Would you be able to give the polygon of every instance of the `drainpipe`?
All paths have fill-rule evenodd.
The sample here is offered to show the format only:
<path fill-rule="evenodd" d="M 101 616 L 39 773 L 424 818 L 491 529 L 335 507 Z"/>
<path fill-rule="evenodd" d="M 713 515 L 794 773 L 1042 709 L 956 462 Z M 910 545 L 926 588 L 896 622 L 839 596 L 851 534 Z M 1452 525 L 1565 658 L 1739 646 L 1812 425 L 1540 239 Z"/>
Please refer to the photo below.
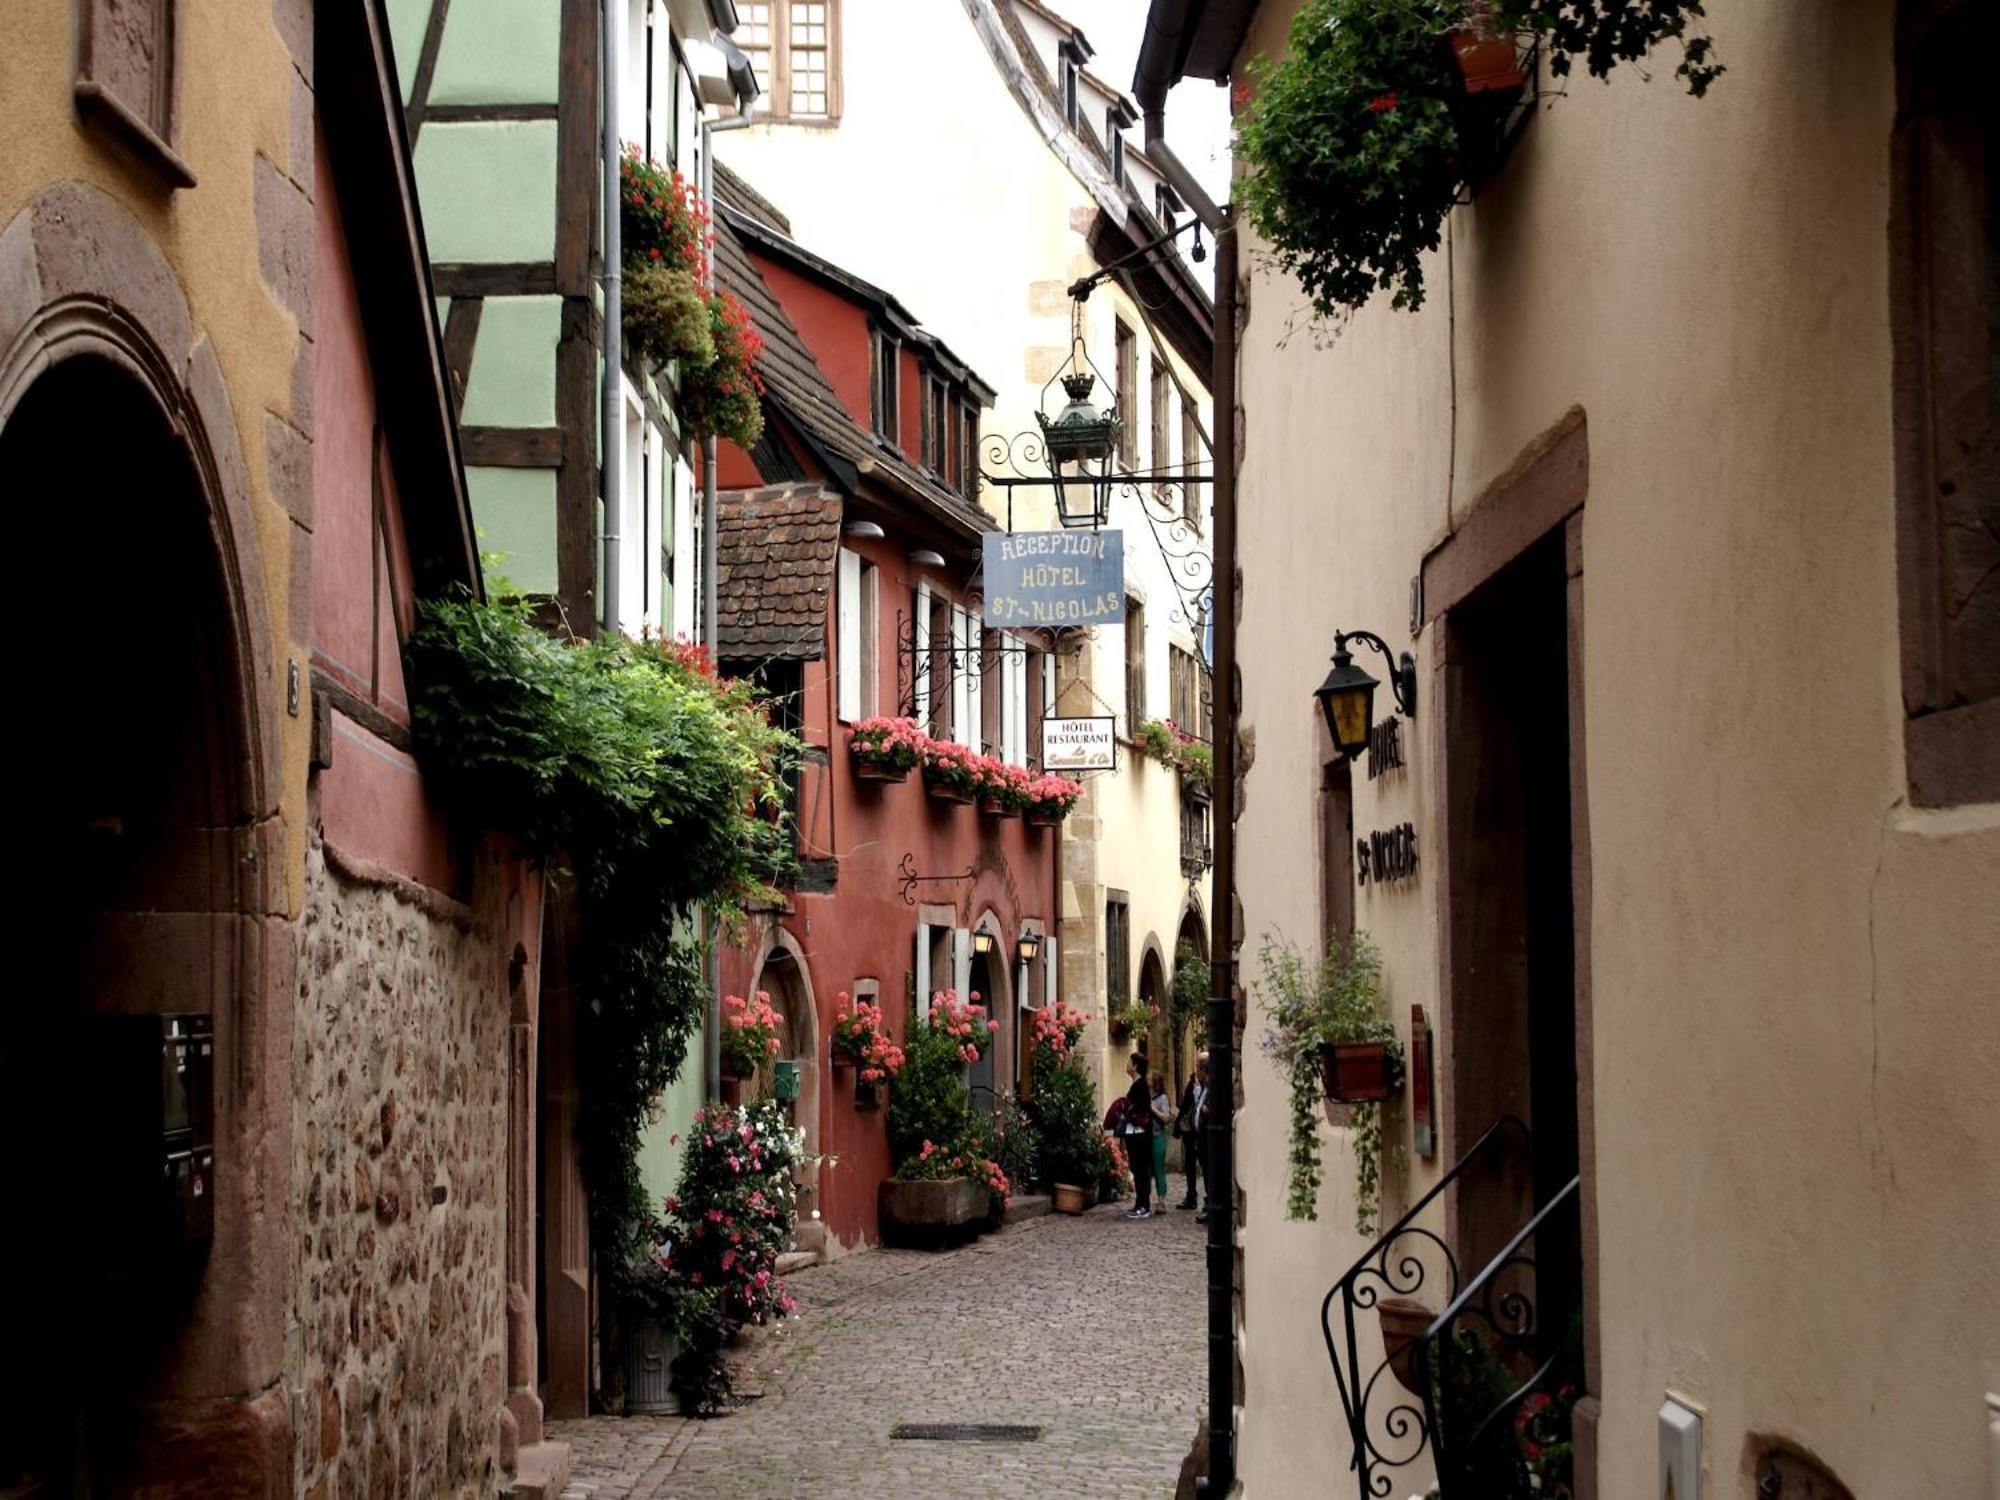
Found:
<path fill-rule="evenodd" d="M 600 487 L 604 510 L 603 539 L 604 561 L 600 598 L 606 629 L 617 632 L 621 616 L 620 537 L 622 438 L 622 242 L 620 172 L 622 148 L 619 119 L 623 21 L 621 0 L 604 0 L 601 9 L 603 77 L 602 95 L 603 217 L 603 365 L 600 452 Z"/>
<path fill-rule="evenodd" d="M 1143 113 L 1145 147 L 1180 197 L 1215 236 L 1213 355 L 1213 578 L 1215 645 L 1212 679 L 1216 729 L 1214 740 L 1217 818 L 1214 873 L 1214 925 L 1222 940 L 1212 946 L 1208 1027 L 1211 1095 L 1222 1100 L 1207 1126 L 1208 1174 L 1213 1207 L 1207 1227 L 1209 1472 L 1197 1481 L 1197 1494 L 1227 1497 L 1235 1483 L 1236 1352 L 1234 1314 L 1235 1222 L 1234 1123 L 1237 1095 L 1235 1047 L 1237 958 L 1235 852 L 1237 685 L 1237 469 L 1236 418 L 1238 241 L 1232 207 L 1217 205 L 1164 141 L 1164 104 L 1186 52 L 1182 42 L 1203 10 L 1204 0 L 1153 0 L 1135 77 L 1134 92 Z"/>
<path fill-rule="evenodd" d="M 703 443 L 701 568 L 702 588 L 700 639 L 716 655 L 719 618 L 717 488 L 718 440 L 712 433 Z M 706 1030 L 705 1069 L 707 1096 L 712 1103 L 721 1097 L 720 1051 L 721 989 L 719 928 L 711 916 L 708 922 L 708 1022 Z M 713 215 L 712 139 L 716 133 L 747 128 L 752 122 L 753 96 L 744 98 L 735 117 L 716 122 L 702 121 L 697 190 L 701 199 Z M 713 238 L 705 247 L 705 277 L 712 288 L 715 277 Z"/>

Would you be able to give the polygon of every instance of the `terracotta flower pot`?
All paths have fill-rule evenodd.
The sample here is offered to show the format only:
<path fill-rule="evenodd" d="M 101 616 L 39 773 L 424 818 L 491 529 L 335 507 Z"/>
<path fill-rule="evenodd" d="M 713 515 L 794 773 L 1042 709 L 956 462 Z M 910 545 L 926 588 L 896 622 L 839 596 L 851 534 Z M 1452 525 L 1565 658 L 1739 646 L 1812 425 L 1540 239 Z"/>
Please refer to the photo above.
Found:
<path fill-rule="evenodd" d="M 1513 38 L 1476 29 L 1447 32 L 1446 39 L 1466 93 L 1472 95 L 1521 89 L 1526 79 L 1519 65 L 1517 48 Z"/>
<path fill-rule="evenodd" d="M 1384 1101 L 1394 1096 L 1400 1081 L 1388 1043 L 1382 1042 L 1336 1043 L 1321 1049 L 1321 1060 L 1324 1091 L 1329 1099 L 1350 1103 Z"/>
<path fill-rule="evenodd" d="M 910 768 L 900 767 L 877 759 L 856 757 L 853 763 L 856 780 L 865 783 L 901 783 L 907 779 Z"/>
<path fill-rule="evenodd" d="M 945 782 L 932 780 L 927 778 L 924 783 L 927 795 L 940 802 L 959 805 L 967 805 L 973 802 L 974 798 L 971 792 Z"/>
<path fill-rule="evenodd" d="M 1420 1393 L 1417 1363 L 1418 1341 L 1436 1316 L 1435 1310 L 1414 1299 L 1397 1296 L 1387 1296 L 1380 1299 L 1377 1308 L 1385 1350 L 1392 1373 L 1405 1388 L 1413 1393 Z"/>
<path fill-rule="evenodd" d="M 1055 1212 L 1073 1215 L 1080 1215 L 1087 1205 L 1090 1190 L 1080 1186 L 1058 1182 L 1052 1185 L 1052 1207 Z"/>
<path fill-rule="evenodd" d="M 1042 807 L 1034 807 L 1027 810 L 1025 815 L 1027 823 L 1032 826 L 1049 828 L 1058 827 L 1067 815 L 1064 811 Z"/>
<path fill-rule="evenodd" d="M 989 797 L 982 797 L 980 801 L 980 811 L 987 816 L 1002 819 L 1010 819 L 1018 816 L 1018 810 L 1013 804 Z"/>
<path fill-rule="evenodd" d="M 856 1082 L 854 1094 L 854 1102 L 857 1109 L 871 1110 L 877 1108 L 880 1102 L 880 1085 L 874 1083 Z"/>

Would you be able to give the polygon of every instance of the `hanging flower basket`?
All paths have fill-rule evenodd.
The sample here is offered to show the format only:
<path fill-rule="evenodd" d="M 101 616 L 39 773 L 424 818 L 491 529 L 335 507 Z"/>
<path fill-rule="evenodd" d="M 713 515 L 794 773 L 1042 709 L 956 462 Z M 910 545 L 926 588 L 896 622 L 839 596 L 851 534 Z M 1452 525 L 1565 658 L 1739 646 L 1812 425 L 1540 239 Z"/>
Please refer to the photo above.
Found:
<path fill-rule="evenodd" d="M 998 819 L 1011 819 L 1019 816 L 1019 809 L 1010 801 L 1004 798 L 987 795 L 980 799 L 980 809 L 983 814 Z"/>
<path fill-rule="evenodd" d="M 1066 812 L 1045 807 L 1036 807 L 1028 810 L 1025 815 L 1025 821 L 1031 826 L 1042 828 L 1054 828 L 1060 826 L 1066 816 Z"/>
<path fill-rule="evenodd" d="M 905 781 L 909 774 L 909 768 L 895 765 L 878 759 L 857 757 L 853 760 L 856 781 L 867 783 L 900 783 Z"/>
<path fill-rule="evenodd" d="M 927 739 L 912 718 L 874 716 L 854 725 L 849 736 L 850 753 L 856 779 L 863 782 L 901 782 L 922 759 Z"/>
<path fill-rule="evenodd" d="M 1390 1099 L 1400 1090 L 1402 1079 L 1401 1061 L 1391 1041 L 1328 1044 L 1321 1049 L 1322 1086 L 1328 1098 L 1343 1103 L 1381 1102 Z"/>
<path fill-rule="evenodd" d="M 879 1107 L 881 1100 L 881 1086 L 876 1084 L 857 1082 L 854 1092 L 854 1102 L 856 1110 L 872 1110 Z"/>
<path fill-rule="evenodd" d="M 923 781 L 927 795 L 934 800 L 944 803 L 958 805 L 970 805 L 974 800 L 973 794 L 970 790 L 939 779 L 935 779 L 927 775 Z"/>
<path fill-rule="evenodd" d="M 1468 28 L 1448 32 L 1445 38 L 1466 94 L 1472 96 L 1490 93 L 1517 92 L 1525 86 L 1525 80 L 1515 39 L 1510 35 L 1494 33 L 1487 25 L 1475 25 Z"/>

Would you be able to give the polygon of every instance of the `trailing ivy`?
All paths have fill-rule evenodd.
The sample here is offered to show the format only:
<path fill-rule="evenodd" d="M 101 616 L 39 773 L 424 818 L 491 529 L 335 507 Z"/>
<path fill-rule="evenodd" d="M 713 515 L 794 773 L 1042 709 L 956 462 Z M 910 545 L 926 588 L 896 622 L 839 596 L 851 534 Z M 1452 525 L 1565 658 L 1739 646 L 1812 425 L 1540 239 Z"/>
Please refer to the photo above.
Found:
<path fill-rule="evenodd" d="M 1494 124 L 1489 112 L 1469 106 L 1446 37 L 1456 31 L 1539 36 L 1549 54 L 1551 73 L 1565 77 L 1580 56 L 1591 74 L 1604 78 L 1617 63 L 1636 61 L 1670 39 L 1682 44 L 1678 76 L 1698 98 L 1722 71 L 1708 37 L 1690 31 L 1704 13 L 1702 0 L 1305 0 L 1294 17 L 1284 59 L 1256 58 L 1239 99 L 1237 154 L 1246 167 L 1239 198 L 1279 265 L 1298 280 L 1321 318 L 1359 307 L 1384 290 L 1396 309 L 1419 309 L 1425 296 L 1422 256 L 1436 247 L 1468 165 L 1479 158 Z"/>
<path fill-rule="evenodd" d="M 461 597 L 426 603 L 406 648 L 418 750 L 448 805 L 518 834 L 530 854 L 573 873 L 578 905 L 578 943 L 573 951 L 583 1167 L 590 1194 L 593 1241 L 606 1267 L 631 1262 L 648 1210 L 636 1163 L 640 1136 L 660 1092 L 676 1076 L 707 1007 L 703 953 L 689 934 L 689 917 L 703 903 L 730 922 L 791 863 L 792 835 L 783 807 L 782 776 L 798 752 L 797 741 L 771 725 L 751 686 L 717 679 L 701 652 L 669 643 L 611 638 L 588 643 L 553 640 L 534 625 L 521 605 Z"/>

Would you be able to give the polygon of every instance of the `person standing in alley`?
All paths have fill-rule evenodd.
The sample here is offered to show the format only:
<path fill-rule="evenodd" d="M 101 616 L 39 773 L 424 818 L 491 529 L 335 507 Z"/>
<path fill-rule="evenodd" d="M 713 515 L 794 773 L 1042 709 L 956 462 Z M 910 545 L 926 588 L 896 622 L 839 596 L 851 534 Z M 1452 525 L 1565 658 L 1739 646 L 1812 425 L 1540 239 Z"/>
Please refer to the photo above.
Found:
<path fill-rule="evenodd" d="M 1169 1191 L 1168 1172 L 1168 1146 L 1172 1115 L 1172 1102 L 1163 1073 L 1154 1072 L 1151 1076 L 1149 1121 L 1153 1132 L 1151 1143 L 1154 1167 L 1154 1183 L 1157 1200 L 1162 1210 L 1166 1209 Z"/>
<path fill-rule="evenodd" d="M 1199 1205 L 1198 1187 L 1203 1158 L 1203 1130 L 1208 1082 L 1208 1066 L 1207 1053 L 1198 1054 L 1195 1068 L 1184 1087 L 1174 1128 L 1175 1135 L 1181 1140 L 1187 1184 L 1186 1193 L 1178 1206 L 1183 1209 L 1196 1209 Z"/>
<path fill-rule="evenodd" d="M 1151 1218 L 1151 1198 L 1153 1186 L 1153 1134 L 1152 1097 L 1148 1086 L 1144 1055 L 1134 1051 L 1129 1057 L 1127 1069 L 1130 1082 L 1125 1099 L 1126 1109 L 1120 1126 L 1122 1141 L 1134 1183 L 1136 1206 L 1125 1215 L 1133 1219 Z"/>

